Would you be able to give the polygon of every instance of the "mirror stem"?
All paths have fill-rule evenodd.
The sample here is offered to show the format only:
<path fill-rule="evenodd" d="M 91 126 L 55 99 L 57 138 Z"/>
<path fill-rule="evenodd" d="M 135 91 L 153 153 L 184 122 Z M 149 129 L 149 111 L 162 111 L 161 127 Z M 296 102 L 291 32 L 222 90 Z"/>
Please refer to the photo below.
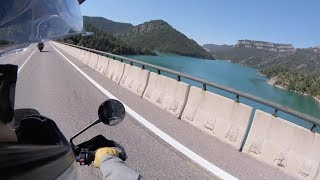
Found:
<path fill-rule="evenodd" d="M 103 122 L 98 118 L 97 120 L 82 130 L 72 137 L 70 139 L 70 143 L 72 147 L 73 148 L 74 148 L 73 139 L 75 138 L 88 129 L 93 126 L 101 122 Z"/>

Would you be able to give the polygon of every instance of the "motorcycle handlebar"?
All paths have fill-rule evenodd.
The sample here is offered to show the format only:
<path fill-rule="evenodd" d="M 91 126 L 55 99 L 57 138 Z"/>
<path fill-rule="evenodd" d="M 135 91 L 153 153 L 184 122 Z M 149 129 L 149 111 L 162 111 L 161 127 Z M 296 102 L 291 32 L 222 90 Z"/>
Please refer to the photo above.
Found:
<path fill-rule="evenodd" d="M 92 161 L 94 161 L 95 155 L 95 151 L 100 148 L 105 147 L 115 147 L 119 152 L 119 158 L 123 160 L 124 162 L 127 158 L 127 155 L 124 148 L 121 145 L 114 141 L 106 139 L 104 136 L 100 135 L 99 135 L 95 137 L 78 145 L 75 145 L 71 144 L 74 154 L 76 158 L 76 161 L 80 163 L 80 165 L 87 165 L 91 164 Z"/>
<path fill-rule="evenodd" d="M 76 156 L 76 161 L 80 163 L 80 165 L 89 165 L 93 162 L 91 161 L 94 161 L 95 155 L 95 151 L 90 151 L 87 149 L 82 149 L 79 154 L 80 155 Z"/>

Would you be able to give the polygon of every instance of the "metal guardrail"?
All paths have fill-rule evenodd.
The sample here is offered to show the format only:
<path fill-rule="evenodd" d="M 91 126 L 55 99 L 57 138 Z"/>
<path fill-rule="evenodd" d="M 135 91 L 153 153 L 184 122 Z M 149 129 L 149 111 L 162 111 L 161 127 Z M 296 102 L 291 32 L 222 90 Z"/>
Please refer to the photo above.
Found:
<path fill-rule="evenodd" d="M 125 61 L 123 60 L 128 61 L 132 66 L 133 62 L 141 65 L 144 70 L 146 66 L 149 67 L 156 69 L 159 75 L 160 74 L 162 70 L 163 71 L 177 76 L 177 80 L 180 81 L 181 77 L 200 83 L 203 85 L 203 90 L 206 90 L 206 87 L 209 86 L 228 92 L 235 95 L 236 97 L 236 102 L 240 103 L 240 97 L 242 97 L 261 104 L 265 105 L 274 109 L 274 114 L 272 115 L 277 116 L 278 111 L 282 111 L 283 112 L 294 116 L 302 119 L 311 123 L 312 125 L 311 130 L 313 133 L 316 127 L 316 126 L 320 126 L 320 119 L 316 118 L 300 112 L 279 104 L 263 99 L 247 93 L 243 92 L 221 85 L 202 79 L 191 76 L 190 75 L 179 72 L 169 69 L 161 67 L 151 64 L 143 62 L 129 58 L 105 52 L 84 47 L 66 43 L 60 42 L 60 43 L 78 48 L 90 51 L 96 53 L 106 55 L 107 57 L 111 57 L 114 59 L 116 58 L 122 62 Z"/>

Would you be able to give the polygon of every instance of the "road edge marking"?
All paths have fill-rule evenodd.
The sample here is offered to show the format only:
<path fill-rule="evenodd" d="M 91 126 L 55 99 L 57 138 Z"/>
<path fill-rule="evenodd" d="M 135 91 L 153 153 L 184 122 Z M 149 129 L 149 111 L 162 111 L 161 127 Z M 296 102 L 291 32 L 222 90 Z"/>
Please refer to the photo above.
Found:
<path fill-rule="evenodd" d="M 132 117 L 143 125 L 163 140 L 169 144 L 181 153 L 188 157 L 190 159 L 194 162 L 213 174 L 218 177 L 224 179 L 232 180 L 236 180 L 238 179 L 229 174 L 213 164 L 203 158 L 177 141 L 167 134 L 148 121 L 140 115 L 125 104 L 122 102 L 125 108 L 127 113 L 131 115 Z M 98 89 L 109 98 L 120 100 L 113 95 L 105 89 L 99 84 L 85 73 L 77 66 L 73 63 L 57 49 L 50 42 L 50 45 L 63 57 L 81 74 L 89 81 Z"/>
<path fill-rule="evenodd" d="M 27 62 L 35 52 L 36 51 L 36 47 L 35 49 L 29 56 L 26 60 L 21 66 L 18 70 L 18 75 L 22 69 Z"/>

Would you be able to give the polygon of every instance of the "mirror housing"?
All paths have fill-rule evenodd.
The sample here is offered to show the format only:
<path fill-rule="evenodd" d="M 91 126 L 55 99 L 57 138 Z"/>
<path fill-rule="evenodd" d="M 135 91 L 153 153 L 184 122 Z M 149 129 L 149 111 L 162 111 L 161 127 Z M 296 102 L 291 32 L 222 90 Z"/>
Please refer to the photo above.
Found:
<path fill-rule="evenodd" d="M 125 108 L 121 102 L 117 100 L 113 99 L 109 99 L 107 100 L 101 104 L 98 110 L 98 114 L 99 120 L 100 120 L 105 124 L 110 126 L 114 126 L 119 124 L 120 123 L 121 123 L 125 116 Z"/>

